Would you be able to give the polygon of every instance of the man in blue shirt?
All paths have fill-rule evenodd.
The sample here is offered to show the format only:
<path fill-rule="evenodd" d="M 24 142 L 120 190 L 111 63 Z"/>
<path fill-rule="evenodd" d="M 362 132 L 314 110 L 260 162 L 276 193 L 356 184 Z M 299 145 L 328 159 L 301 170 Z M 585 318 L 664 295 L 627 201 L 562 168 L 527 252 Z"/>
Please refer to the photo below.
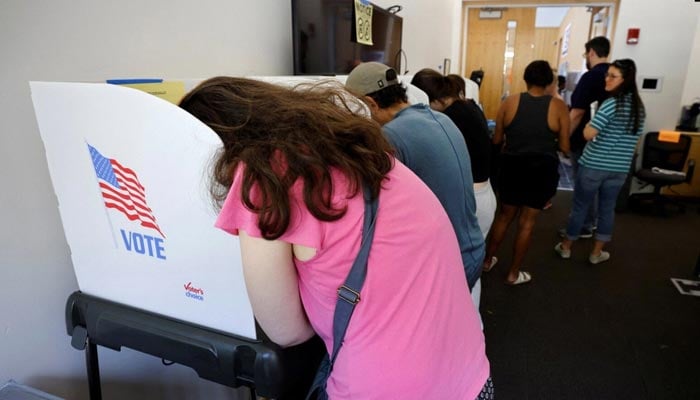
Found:
<path fill-rule="evenodd" d="M 384 134 L 396 150 L 396 158 L 410 168 L 434 193 L 445 209 L 456 233 L 459 243 L 464 267 L 470 289 L 474 288 L 480 278 L 485 250 L 484 239 L 479 227 L 475 213 L 476 209 L 470 158 L 463 136 L 455 124 L 446 115 L 431 110 L 429 106 L 424 104 L 409 105 L 406 95 L 406 89 L 400 84 L 395 70 L 383 64 L 375 62 L 368 62 L 359 65 L 351 71 L 346 82 L 346 88 L 361 98 L 368 105 L 373 119 L 383 125 Z"/>
<path fill-rule="evenodd" d="M 589 40 L 585 45 L 586 52 L 584 54 L 588 71 L 581 76 L 571 97 L 570 123 L 570 140 L 572 168 L 575 176 L 578 165 L 578 161 L 583 152 L 586 142 L 583 136 L 583 130 L 585 126 L 591 119 L 591 105 L 597 102 L 598 107 L 608 97 L 605 88 L 605 75 L 609 67 L 608 58 L 610 50 L 610 43 L 607 38 L 600 36 Z M 580 238 L 589 238 L 593 236 L 597 217 L 596 203 L 595 201 L 589 210 L 581 232 Z"/>

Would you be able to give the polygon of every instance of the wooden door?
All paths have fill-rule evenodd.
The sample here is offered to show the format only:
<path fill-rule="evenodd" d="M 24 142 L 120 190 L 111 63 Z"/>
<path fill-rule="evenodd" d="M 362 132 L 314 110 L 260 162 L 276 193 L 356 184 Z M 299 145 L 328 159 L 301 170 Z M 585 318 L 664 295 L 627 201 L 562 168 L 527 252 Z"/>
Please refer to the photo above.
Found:
<path fill-rule="evenodd" d="M 553 69 L 558 69 L 559 31 L 559 27 L 553 28 L 535 28 L 535 35 L 534 60 L 545 60 L 549 62 Z"/>
<path fill-rule="evenodd" d="M 508 21 L 516 21 L 515 42 L 515 54 L 513 60 L 513 66 L 511 75 L 504 78 L 510 80 L 511 86 L 511 94 L 525 91 L 525 84 L 522 78 L 525 67 L 534 59 L 535 49 L 535 8 L 512 8 L 503 10 L 501 19 L 479 19 L 479 8 L 470 8 L 468 16 L 467 51 L 466 58 L 463 63 L 464 67 L 463 74 L 468 77 L 473 70 L 483 69 L 484 77 L 480 90 L 480 98 L 487 118 L 494 120 L 503 95 L 505 48 L 506 50 L 506 35 Z"/>

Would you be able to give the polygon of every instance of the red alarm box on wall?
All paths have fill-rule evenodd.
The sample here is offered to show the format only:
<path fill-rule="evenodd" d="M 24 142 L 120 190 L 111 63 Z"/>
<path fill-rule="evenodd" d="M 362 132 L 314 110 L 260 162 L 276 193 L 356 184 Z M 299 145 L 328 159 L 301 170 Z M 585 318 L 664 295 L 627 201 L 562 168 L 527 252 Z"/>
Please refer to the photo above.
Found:
<path fill-rule="evenodd" d="M 629 44 L 637 44 L 639 41 L 640 29 L 638 28 L 629 28 L 627 34 L 627 38 L 626 43 Z"/>

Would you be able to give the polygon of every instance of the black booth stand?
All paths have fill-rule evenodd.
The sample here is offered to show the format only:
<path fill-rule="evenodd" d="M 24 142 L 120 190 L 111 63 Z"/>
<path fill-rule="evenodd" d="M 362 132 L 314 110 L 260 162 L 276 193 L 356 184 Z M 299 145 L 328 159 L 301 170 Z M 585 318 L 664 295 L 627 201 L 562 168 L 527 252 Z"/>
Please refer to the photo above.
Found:
<path fill-rule="evenodd" d="M 155 356 L 162 359 L 190 367 L 202 378 L 232 387 L 249 386 L 252 395 L 281 400 L 304 398 L 325 351 L 322 341 L 317 337 L 303 344 L 284 349 L 268 341 L 247 339 L 238 337 L 91 296 L 77 291 L 69 296 L 66 306 L 66 327 L 74 348 L 85 351 L 90 396 L 90 400 L 101 400 L 101 393 L 97 346 L 104 346 L 118 351 L 125 347 Z"/>

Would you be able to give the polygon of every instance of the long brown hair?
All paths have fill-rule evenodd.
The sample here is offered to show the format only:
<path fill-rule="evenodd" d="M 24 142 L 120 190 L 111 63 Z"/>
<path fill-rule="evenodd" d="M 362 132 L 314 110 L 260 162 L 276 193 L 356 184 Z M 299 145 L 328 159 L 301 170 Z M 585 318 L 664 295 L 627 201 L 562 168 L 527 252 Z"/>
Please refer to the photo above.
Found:
<path fill-rule="evenodd" d="M 609 64 L 620 71 L 623 81 L 617 88 L 613 90 L 610 94 L 615 100 L 615 110 L 622 103 L 626 101 L 628 93 L 631 108 L 628 126 L 631 122 L 632 128 L 631 134 L 636 134 L 639 129 L 645 115 L 645 108 L 642 100 L 639 94 L 636 82 L 636 73 L 637 69 L 634 61 L 630 59 L 618 59 Z"/>
<path fill-rule="evenodd" d="M 245 206 L 258 215 L 258 226 L 264 238 L 275 239 L 281 236 L 289 226 L 290 216 L 289 189 L 300 178 L 303 182 L 303 198 L 308 209 L 314 217 L 324 221 L 338 220 L 345 214 L 346 208 L 336 209 L 331 202 L 333 187 L 331 168 L 344 172 L 350 183 L 349 196 L 357 195 L 364 183 L 370 186 L 373 198 L 378 196 L 382 181 L 392 167 L 391 146 L 382 135 L 379 125 L 368 118 L 355 114 L 361 103 L 338 86 L 325 82 L 291 89 L 256 80 L 228 77 L 216 77 L 203 82 L 181 100 L 180 106 L 214 130 L 222 140 L 223 146 L 215 161 L 210 189 L 213 198 L 220 208 L 231 187 L 234 174 L 239 164 L 244 164 L 241 198 Z M 254 186 L 260 191 L 260 200 L 256 203 L 251 200 L 251 190 Z"/>

